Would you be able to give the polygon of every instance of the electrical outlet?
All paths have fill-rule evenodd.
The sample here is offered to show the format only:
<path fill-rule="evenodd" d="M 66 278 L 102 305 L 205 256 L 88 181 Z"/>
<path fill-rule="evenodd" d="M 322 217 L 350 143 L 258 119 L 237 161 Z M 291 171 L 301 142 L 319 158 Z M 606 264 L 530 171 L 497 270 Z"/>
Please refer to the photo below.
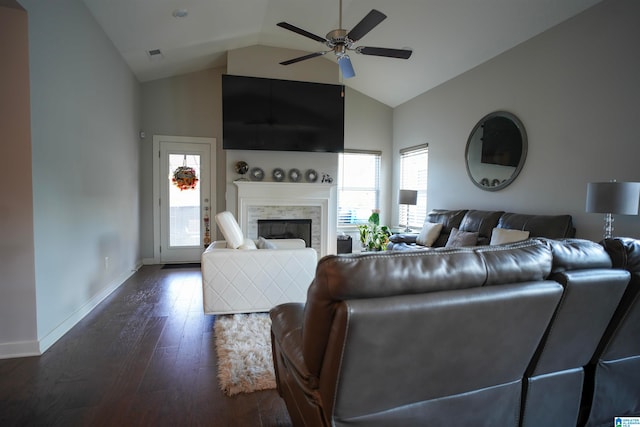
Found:
<path fill-rule="evenodd" d="M 109 257 L 107 256 L 105 257 L 104 258 L 104 270 L 107 271 L 108 271 L 109 267 Z"/>

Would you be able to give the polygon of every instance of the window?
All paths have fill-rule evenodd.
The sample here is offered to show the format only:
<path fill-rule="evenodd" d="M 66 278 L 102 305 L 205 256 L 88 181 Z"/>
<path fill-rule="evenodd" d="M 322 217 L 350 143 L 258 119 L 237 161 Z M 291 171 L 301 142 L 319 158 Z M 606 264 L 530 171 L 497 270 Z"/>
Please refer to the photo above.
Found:
<path fill-rule="evenodd" d="M 347 226 L 366 222 L 374 209 L 379 209 L 379 183 L 381 152 L 367 151 L 352 151 L 347 150 L 339 155 L 338 182 L 338 226 Z"/>
<path fill-rule="evenodd" d="M 417 206 L 399 205 L 399 222 L 404 225 L 408 223 L 409 228 L 421 228 L 427 213 L 427 183 L 428 161 L 428 144 L 421 145 L 407 148 L 400 151 L 400 188 L 404 189 L 417 190 Z"/>

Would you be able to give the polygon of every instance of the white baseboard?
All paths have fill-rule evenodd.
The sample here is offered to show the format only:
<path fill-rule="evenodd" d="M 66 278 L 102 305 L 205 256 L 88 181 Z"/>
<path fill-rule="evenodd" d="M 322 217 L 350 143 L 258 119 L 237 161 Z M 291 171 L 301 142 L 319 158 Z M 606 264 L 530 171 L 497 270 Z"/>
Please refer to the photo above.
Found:
<path fill-rule="evenodd" d="M 115 279 L 102 291 L 92 298 L 79 309 L 53 330 L 44 337 L 39 340 L 39 354 L 43 353 L 79 322 L 113 292 L 118 288 L 142 266 L 138 264 L 134 269 L 123 273 L 122 275 Z"/>
<path fill-rule="evenodd" d="M 9 343 L 4 343 L 0 344 L 0 359 L 16 358 L 21 357 L 39 356 L 41 354 L 39 348 L 38 342 L 34 340 L 34 341 L 13 342 Z"/>

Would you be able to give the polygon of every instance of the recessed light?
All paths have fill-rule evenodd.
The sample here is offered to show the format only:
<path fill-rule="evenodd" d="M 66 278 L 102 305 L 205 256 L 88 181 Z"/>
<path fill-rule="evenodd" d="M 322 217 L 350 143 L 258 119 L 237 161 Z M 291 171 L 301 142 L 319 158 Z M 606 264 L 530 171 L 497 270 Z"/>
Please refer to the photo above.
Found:
<path fill-rule="evenodd" d="M 176 17 L 177 18 L 183 18 L 187 16 L 188 14 L 188 10 L 186 9 L 176 9 L 172 12 L 172 16 Z"/>

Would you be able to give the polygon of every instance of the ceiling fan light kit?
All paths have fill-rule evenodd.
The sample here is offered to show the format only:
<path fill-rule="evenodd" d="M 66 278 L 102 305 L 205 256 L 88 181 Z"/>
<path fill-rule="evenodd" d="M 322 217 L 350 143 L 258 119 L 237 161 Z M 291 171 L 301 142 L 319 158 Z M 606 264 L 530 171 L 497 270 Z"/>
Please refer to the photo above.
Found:
<path fill-rule="evenodd" d="M 347 51 L 352 51 L 362 55 L 378 56 L 402 59 L 407 59 L 411 56 L 412 51 L 408 49 L 394 49 L 379 47 L 372 47 L 362 46 L 354 47 L 354 44 L 384 20 L 387 16 L 378 10 L 372 9 L 358 24 L 349 31 L 342 28 L 335 29 L 327 33 L 326 37 L 324 38 L 285 22 L 281 22 L 277 24 L 278 26 L 326 45 L 330 50 L 316 52 L 291 59 L 286 61 L 280 62 L 281 65 L 288 65 L 309 59 L 324 55 L 329 52 L 333 51 L 337 58 L 341 73 L 344 78 L 350 78 L 355 76 L 355 72 Z M 339 26 L 342 27 L 342 1 L 340 1 L 340 11 Z"/>

